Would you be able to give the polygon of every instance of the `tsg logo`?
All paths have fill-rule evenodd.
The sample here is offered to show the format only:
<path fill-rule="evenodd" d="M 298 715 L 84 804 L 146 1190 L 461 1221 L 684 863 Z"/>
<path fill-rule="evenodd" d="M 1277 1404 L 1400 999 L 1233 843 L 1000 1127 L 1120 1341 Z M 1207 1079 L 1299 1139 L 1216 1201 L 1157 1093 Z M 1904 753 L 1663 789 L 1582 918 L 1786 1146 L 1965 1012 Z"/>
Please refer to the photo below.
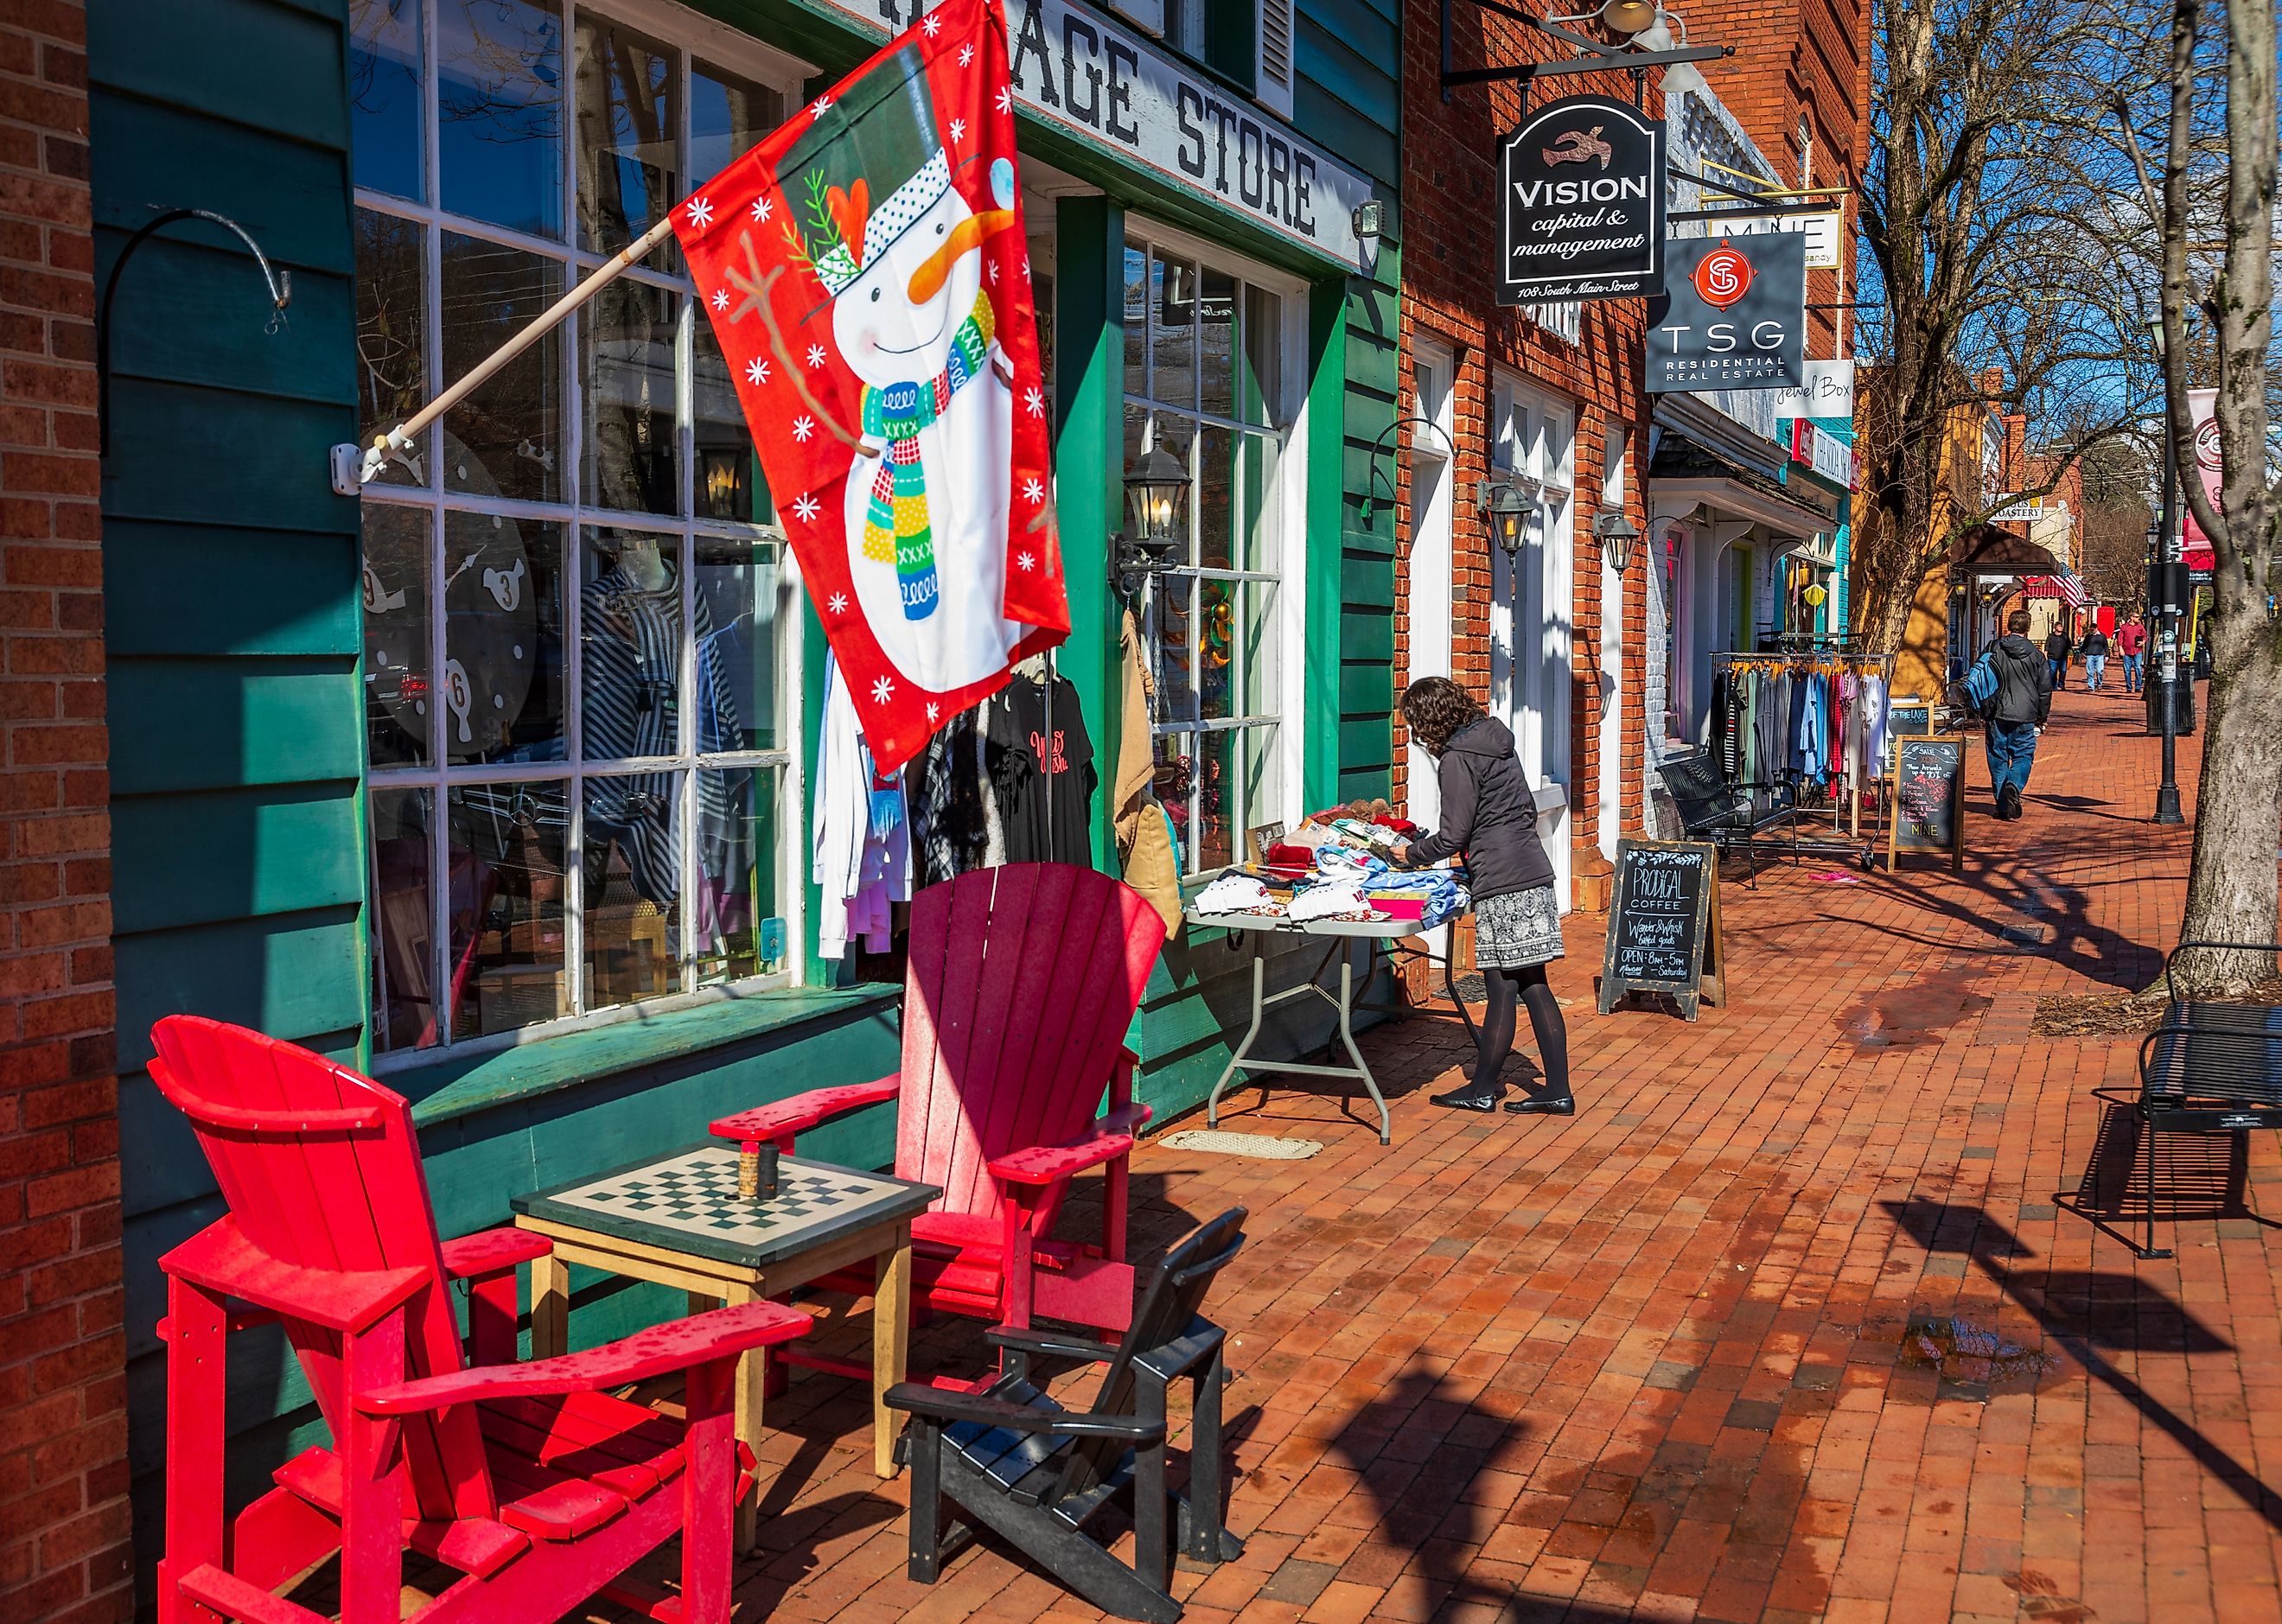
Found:
<path fill-rule="evenodd" d="M 1754 277 L 1753 268 L 1745 255 L 1732 247 L 1721 247 L 1706 255 L 1695 270 L 1693 279 L 1697 294 L 1711 307 L 1723 311 L 1741 299 L 1749 291 Z"/>

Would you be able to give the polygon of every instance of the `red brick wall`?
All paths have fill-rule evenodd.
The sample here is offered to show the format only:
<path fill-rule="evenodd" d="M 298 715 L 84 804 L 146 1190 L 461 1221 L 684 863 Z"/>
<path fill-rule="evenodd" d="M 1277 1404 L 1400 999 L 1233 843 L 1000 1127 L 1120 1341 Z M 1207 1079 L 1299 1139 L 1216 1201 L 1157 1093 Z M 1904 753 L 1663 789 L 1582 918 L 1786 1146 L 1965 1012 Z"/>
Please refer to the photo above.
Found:
<path fill-rule="evenodd" d="M 119 1175 L 115 1103 L 104 668 L 84 9 L 79 0 L 12 0 L 0 12 L 0 1617 L 11 1624 L 120 1620 L 131 1612 Z"/>
<path fill-rule="evenodd" d="M 1600 508 L 1607 427 L 1630 424 L 1634 439 L 1626 503 L 1634 525 L 1647 528 L 1642 493 L 1649 404 L 1642 388 L 1645 300 L 1587 302 L 1575 346 L 1494 302 L 1496 155 L 1502 134 L 1519 118 L 1521 95 L 1512 85 L 1457 89 L 1447 104 L 1440 92 L 1439 5 L 1432 0 L 1407 0 L 1404 45 L 1402 381 L 1400 410 L 1407 417 L 1418 410 L 1410 361 L 1416 337 L 1437 338 L 1455 355 L 1452 674 L 1479 698 L 1489 692 L 1491 568 L 1486 525 L 1472 502 L 1473 484 L 1489 473 L 1487 427 L 1494 365 L 1576 404 L 1569 828 L 1575 851 L 1597 845 L 1599 819 L 1601 552 L 1591 528 Z M 1634 561 L 1625 578 L 1621 828 L 1640 828 L 1644 564 Z M 1455 67 L 1546 58 L 1547 36 L 1474 7 L 1453 9 Z M 1630 76 L 1590 74 L 1549 80 L 1534 99 L 1586 92 L 1630 97 Z M 1398 580 L 1409 581 L 1411 526 L 1408 457 L 1399 473 Z M 1412 672 L 1407 608 L 1398 605 L 1395 657 L 1398 693 Z M 1394 774 L 1398 802 L 1407 789 L 1407 735 L 1398 719 Z"/>

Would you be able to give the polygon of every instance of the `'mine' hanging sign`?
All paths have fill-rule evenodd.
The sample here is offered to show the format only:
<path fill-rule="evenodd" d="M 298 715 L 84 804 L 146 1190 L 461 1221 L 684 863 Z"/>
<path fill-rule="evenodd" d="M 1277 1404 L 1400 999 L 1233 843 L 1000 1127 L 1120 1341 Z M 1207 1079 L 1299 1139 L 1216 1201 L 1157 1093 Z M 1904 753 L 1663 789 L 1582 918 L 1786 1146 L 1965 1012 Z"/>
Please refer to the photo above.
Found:
<path fill-rule="evenodd" d="M 1654 295 L 1662 286 L 1665 216 L 1665 126 L 1620 100 L 1577 95 L 1534 109 L 1505 139 L 1501 152 L 1501 265 L 1497 297 L 1502 305 Z"/>
<path fill-rule="evenodd" d="M 681 203 L 674 224 L 745 413 L 772 493 L 879 769 L 888 773 L 916 755 L 941 723 L 1002 688 L 1013 663 L 1064 640 L 1070 619 L 1052 505 L 1048 423 L 1015 157 L 1015 133 L 1002 0 L 949 0 Z"/>

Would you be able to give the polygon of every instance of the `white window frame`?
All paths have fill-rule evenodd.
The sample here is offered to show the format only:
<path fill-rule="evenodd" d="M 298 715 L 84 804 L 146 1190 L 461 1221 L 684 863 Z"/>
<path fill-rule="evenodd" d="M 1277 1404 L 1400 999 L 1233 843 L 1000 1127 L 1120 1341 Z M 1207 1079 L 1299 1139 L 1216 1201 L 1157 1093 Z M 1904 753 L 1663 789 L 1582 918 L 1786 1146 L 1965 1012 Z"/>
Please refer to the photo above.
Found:
<path fill-rule="evenodd" d="M 447 746 L 425 765 L 367 767 L 366 795 L 415 789 L 429 794 L 430 983 L 437 1038 L 427 1045 L 374 1053 L 376 1071 L 418 1066 L 442 1056 L 492 1051 L 801 983 L 804 974 L 806 851 L 803 687 L 804 654 L 798 571 L 780 524 L 729 522 L 697 516 L 692 362 L 696 304 L 690 278 L 636 264 L 624 276 L 679 296 L 675 340 L 678 515 L 632 512 L 587 504 L 581 491 L 585 389 L 578 365 L 578 320 L 569 321 L 541 342 L 556 348 L 561 421 L 558 498 L 546 502 L 448 490 L 440 467 L 440 424 L 423 437 L 423 486 L 371 483 L 364 500 L 426 514 L 430 538 L 430 669 L 439 688 L 446 664 L 445 525 L 451 513 L 502 516 L 553 524 L 561 537 L 564 761 L 451 765 Z M 563 974 L 571 1014 L 512 1030 L 453 1040 L 448 1005 L 450 922 L 448 792 L 454 788 L 521 782 L 564 783 L 567 794 L 563 864 Z M 424 233 L 423 380 L 430 394 L 441 386 L 442 235 L 447 231 L 524 252 L 561 267 L 565 289 L 612 255 L 578 245 L 576 22 L 579 12 L 629 28 L 672 53 L 679 95 L 679 167 L 686 172 L 691 142 L 689 80 L 695 59 L 776 91 L 788 112 L 799 106 L 811 65 L 669 0 L 535 0 L 561 20 L 562 63 L 559 136 L 563 237 L 551 240 L 446 211 L 440 205 L 439 0 L 422 0 L 423 202 L 358 187 L 353 206 L 421 226 Z M 590 762 L 573 745 L 582 738 L 582 551 L 589 528 L 642 532 L 672 544 L 683 618 L 674 756 Z M 682 905 L 675 952 L 680 991 L 590 1009 L 586 1006 L 583 787 L 587 780 L 661 771 L 677 773 Z M 691 875 L 698 859 L 697 781 L 700 772 L 749 770 L 775 785 L 777 850 L 768 854 L 786 933 L 786 965 L 773 973 L 698 987 Z M 754 542 L 772 549 L 777 579 L 774 664 L 778 749 L 702 754 L 696 750 L 695 546 L 701 538 Z M 449 724 L 437 706 L 435 741 Z"/>
<path fill-rule="evenodd" d="M 1308 442 L 1307 345 L 1308 287 L 1305 282 L 1186 232 L 1138 214 L 1127 215 L 1124 247 L 1163 250 L 1232 275 L 1282 299 L 1284 315 L 1280 364 L 1286 416 L 1276 478 L 1277 569 L 1270 571 L 1201 571 L 1215 578 L 1270 581 L 1277 585 L 1277 711 L 1193 723 L 1152 720 L 1152 738 L 1176 734 L 1215 732 L 1275 724 L 1280 791 L 1273 808 L 1258 808 L 1250 821 L 1297 821 L 1301 813 L 1304 759 L 1304 641 L 1307 612 L 1306 448 Z M 1260 429 L 1197 411 L 1166 408 L 1148 397 L 1121 392 L 1121 404 L 1171 411 L 1199 423 L 1256 433 Z M 1246 861 L 1245 828 L 1238 827 L 1231 844 L 1233 862 Z M 1201 572 L 1182 566 L 1163 572 L 1184 580 Z M 1194 525 L 1198 492 L 1191 489 L 1191 524 Z M 1202 871 L 1186 874 L 1192 881 L 1210 878 Z"/>

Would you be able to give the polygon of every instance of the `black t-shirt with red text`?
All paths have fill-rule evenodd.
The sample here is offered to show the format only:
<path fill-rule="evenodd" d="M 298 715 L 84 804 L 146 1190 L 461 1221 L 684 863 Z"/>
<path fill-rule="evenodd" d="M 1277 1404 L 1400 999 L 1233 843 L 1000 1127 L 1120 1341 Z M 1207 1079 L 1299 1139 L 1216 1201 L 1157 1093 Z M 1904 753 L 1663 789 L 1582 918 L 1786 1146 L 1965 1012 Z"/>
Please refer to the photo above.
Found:
<path fill-rule="evenodd" d="M 1019 676 L 990 702 L 987 734 L 991 779 L 1003 827 L 1006 861 L 1061 861 L 1083 866 L 1091 863 L 1091 800 L 1098 781 L 1091 745 L 1075 686 L 1066 678 L 1052 680 L 1052 740 L 1048 738 L 1046 687 Z"/>

